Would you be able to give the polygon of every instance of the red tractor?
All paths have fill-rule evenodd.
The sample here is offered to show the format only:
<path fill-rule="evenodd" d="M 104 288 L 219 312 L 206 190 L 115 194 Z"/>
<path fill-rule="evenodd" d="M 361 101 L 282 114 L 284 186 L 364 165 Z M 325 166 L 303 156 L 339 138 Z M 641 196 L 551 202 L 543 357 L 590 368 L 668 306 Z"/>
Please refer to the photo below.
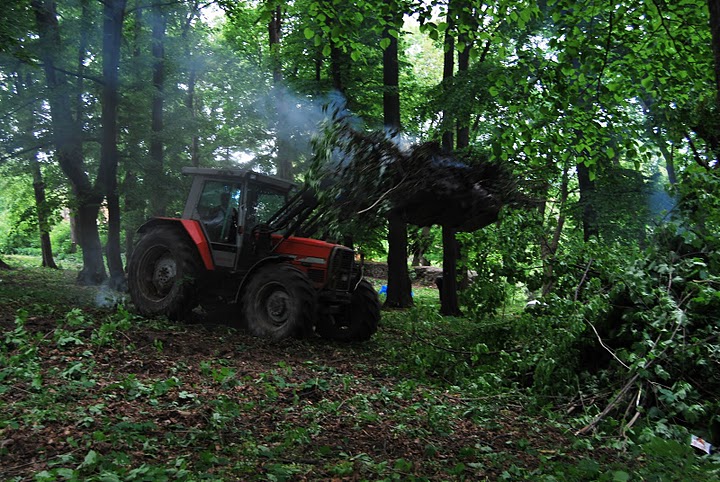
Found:
<path fill-rule="evenodd" d="M 183 173 L 194 177 L 182 218 L 152 218 L 139 228 L 140 236 L 129 261 L 128 278 L 130 295 L 138 311 L 145 315 L 165 315 L 172 319 L 182 319 L 198 306 L 211 310 L 234 302 L 252 334 L 276 339 L 305 336 L 314 332 L 326 338 L 344 341 L 367 340 L 376 332 L 380 316 L 378 296 L 371 284 L 363 279 L 353 251 L 345 246 L 294 235 L 309 232 L 318 224 L 317 199 L 307 188 L 289 196 L 296 186 L 290 182 L 250 171 L 235 169 L 184 168 Z"/>

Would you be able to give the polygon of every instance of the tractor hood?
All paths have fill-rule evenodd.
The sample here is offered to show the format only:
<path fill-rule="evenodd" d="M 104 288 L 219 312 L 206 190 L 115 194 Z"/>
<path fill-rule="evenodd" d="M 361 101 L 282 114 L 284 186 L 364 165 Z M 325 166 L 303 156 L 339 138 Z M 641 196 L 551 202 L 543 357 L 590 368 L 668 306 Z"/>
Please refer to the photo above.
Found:
<path fill-rule="evenodd" d="M 294 257 L 297 263 L 322 264 L 327 264 L 332 250 L 338 247 L 349 250 L 348 248 L 335 244 L 319 240 L 292 236 L 285 238 L 279 235 L 273 235 L 273 239 L 274 253 L 287 255 Z"/>

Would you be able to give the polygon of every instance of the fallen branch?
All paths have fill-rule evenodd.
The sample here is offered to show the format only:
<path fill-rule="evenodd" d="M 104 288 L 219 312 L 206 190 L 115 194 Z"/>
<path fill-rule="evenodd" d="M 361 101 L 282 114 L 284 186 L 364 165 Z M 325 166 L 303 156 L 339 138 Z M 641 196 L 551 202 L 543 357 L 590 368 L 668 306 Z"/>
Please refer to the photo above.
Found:
<path fill-rule="evenodd" d="M 580 282 L 577 287 L 575 291 L 574 297 L 574 301 L 577 301 L 578 299 L 580 289 L 584 283 L 586 279 L 591 266 L 594 260 L 591 258 L 588 263 L 586 267 Z"/>
<path fill-rule="evenodd" d="M 576 436 L 586 434 L 595 428 L 615 407 L 625 396 L 632 387 L 633 387 L 639 376 L 636 372 L 615 397 L 595 419 L 586 426 L 575 432 Z M 654 360 L 648 363 L 649 366 Z"/>
<path fill-rule="evenodd" d="M 609 353 L 610 353 L 613 358 L 624 367 L 629 370 L 631 368 L 617 357 L 613 351 L 604 343 L 597 330 L 593 323 L 587 320 L 586 320 L 593 330 L 601 346 Z"/>

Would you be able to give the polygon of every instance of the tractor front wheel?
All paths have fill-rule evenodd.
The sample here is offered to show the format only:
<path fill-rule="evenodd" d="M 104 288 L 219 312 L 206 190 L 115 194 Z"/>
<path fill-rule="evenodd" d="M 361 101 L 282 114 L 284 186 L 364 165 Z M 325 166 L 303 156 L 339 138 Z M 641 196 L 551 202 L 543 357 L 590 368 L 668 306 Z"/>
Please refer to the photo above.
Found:
<path fill-rule="evenodd" d="M 249 331 L 258 336 L 279 340 L 290 337 L 301 337 L 311 333 L 316 304 L 316 294 L 311 282 L 303 272 L 289 265 L 279 264 L 264 267 L 252 277 L 243 291 L 242 300 L 242 311 L 247 322 Z"/>
<path fill-rule="evenodd" d="M 131 299 L 140 313 L 147 316 L 164 315 L 173 320 L 183 319 L 197 304 L 197 280 L 201 272 L 201 263 L 195 247 L 181 229 L 163 226 L 151 230 L 142 237 L 134 249 L 128 268 L 128 280 Z"/>
<path fill-rule="evenodd" d="M 350 304 L 337 314 L 324 315 L 318 322 L 316 330 L 319 335 L 327 339 L 347 342 L 364 341 L 369 339 L 376 332 L 380 318 L 380 305 L 377 293 L 371 284 L 363 279 L 358 284 L 352 295 Z"/>

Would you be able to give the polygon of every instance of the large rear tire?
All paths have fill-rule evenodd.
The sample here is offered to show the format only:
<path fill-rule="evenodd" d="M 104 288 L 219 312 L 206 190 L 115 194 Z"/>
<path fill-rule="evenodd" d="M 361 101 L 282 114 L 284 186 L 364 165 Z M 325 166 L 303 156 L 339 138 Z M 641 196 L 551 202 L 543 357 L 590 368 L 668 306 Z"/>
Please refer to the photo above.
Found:
<path fill-rule="evenodd" d="M 316 292 L 307 276 L 301 271 L 289 265 L 283 264 L 277 264 L 264 267 L 253 276 L 243 291 L 242 300 L 242 310 L 250 332 L 258 336 L 278 340 L 290 337 L 302 337 L 311 333 L 316 306 Z"/>
<path fill-rule="evenodd" d="M 344 342 L 367 341 L 377 331 L 381 309 L 378 294 L 370 283 L 363 279 L 358 284 L 352 295 L 350 304 L 339 313 L 326 315 L 319 320 L 316 329 L 317 333 L 324 338 Z"/>
<path fill-rule="evenodd" d="M 197 305 L 198 285 L 197 281 L 202 269 L 197 249 L 182 230 L 167 226 L 161 226 L 153 229 L 143 236 L 134 249 L 128 268 L 128 280 L 131 299 L 139 312 L 145 316 L 164 315 L 173 320 L 182 320 Z"/>

